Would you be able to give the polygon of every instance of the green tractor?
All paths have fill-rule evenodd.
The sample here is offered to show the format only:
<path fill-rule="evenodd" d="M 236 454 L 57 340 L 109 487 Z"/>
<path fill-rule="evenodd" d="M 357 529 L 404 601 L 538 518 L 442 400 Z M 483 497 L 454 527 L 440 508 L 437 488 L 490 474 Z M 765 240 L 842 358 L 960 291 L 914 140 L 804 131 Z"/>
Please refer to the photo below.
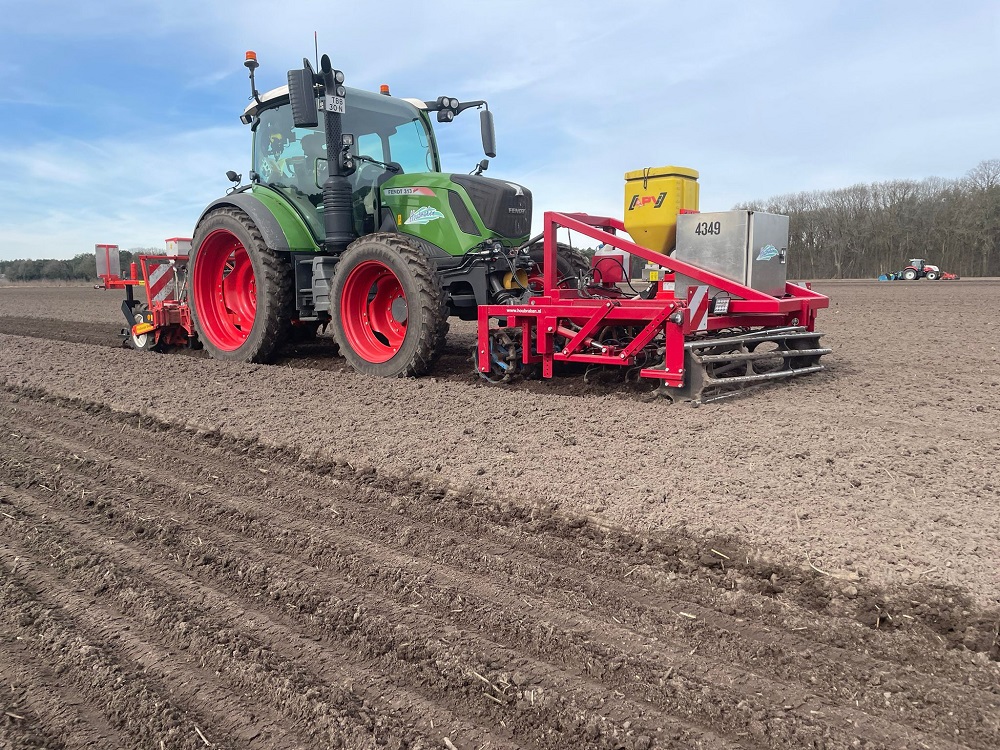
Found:
<path fill-rule="evenodd" d="M 324 54 L 317 73 L 306 59 L 301 69 L 288 71 L 288 85 L 259 95 L 255 83 L 256 55 L 247 54 L 253 100 L 240 119 L 252 129 L 253 152 L 248 184 L 235 171 L 227 174 L 236 186 L 208 206 L 197 221 L 188 264 L 189 300 L 199 340 L 215 359 L 267 363 L 284 343 L 329 325 L 347 363 L 362 373 L 388 377 L 426 374 L 443 347 L 450 316 L 474 321 L 479 304 L 519 304 L 532 296 L 541 285 L 542 242 L 529 239 L 533 197 L 523 186 L 482 176 L 489 162 L 484 158 L 469 175 L 443 173 L 430 115 L 445 124 L 470 107 L 480 109 L 484 152 L 495 157 L 494 120 L 486 102 L 440 97 L 433 101 L 395 98 L 384 88 L 377 94 L 343 87 L 344 77 Z M 583 257 L 560 252 L 559 278 L 569 285 L 587 272 Z"/>

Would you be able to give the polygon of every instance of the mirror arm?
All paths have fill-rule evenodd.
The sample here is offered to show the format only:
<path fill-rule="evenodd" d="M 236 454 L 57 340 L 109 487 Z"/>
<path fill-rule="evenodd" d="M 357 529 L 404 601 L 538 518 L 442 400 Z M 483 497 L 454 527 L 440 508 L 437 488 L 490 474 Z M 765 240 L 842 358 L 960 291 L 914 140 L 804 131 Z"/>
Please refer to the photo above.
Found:
<path fill-rule="evenodd" d="M 457 113 L 460 113 L 466 110 L 474 107 L 479 108 L 485 107 L 487 110 L 489 109 L 488 104 L 485 100 L 474 100 L 476 101 L 465 102 L 461 103 L 457 110 Z"/>

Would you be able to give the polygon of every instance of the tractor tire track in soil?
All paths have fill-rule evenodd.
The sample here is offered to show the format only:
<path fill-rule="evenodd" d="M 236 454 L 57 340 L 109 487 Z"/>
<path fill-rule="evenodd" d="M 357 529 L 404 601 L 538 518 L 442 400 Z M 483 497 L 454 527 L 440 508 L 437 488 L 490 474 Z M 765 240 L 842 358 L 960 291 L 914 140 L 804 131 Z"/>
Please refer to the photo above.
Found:
<path fill-rule="evenodd" d="M 0 316 L 0 334 L 4 334 L 112 348 L 132 348 L 129 344 L 124 343 L 120 332 L 124 326 L 92 321 L 71 321 L 49 318 L 10 316 Z M 290 342 L 280 350 L 274 364 L 296 368 L 343 371 L 352 371 L 329 335 L 320 335 L 312 340 Z M 474 380 L 472 353 L 475 346 L 474 335 L 451 337 L 435 370 L 435 375 L 466 380 Z M 204 350 L 177 348 L 168 352 L 171 356 L 182 355 L 203 358 L 210 357 Z M 158 353 L 136 352 L 142 356 L 163 356 Z"/>
<path fill-rule="evenodd" d="M 0 333 L 30 337 L 119 348 L 123 346 L 122 339 L 119 334 L 125 323 L 118 325 L 85 321 L 70 321 L 48 318 L 13 316 L 0 316 Z"/>
<path fill-rule="evenodd" d="M 530 504 L 503 502 L 293 453 L 24 389 L 0 390 L 0 707 L 0 738 L 15 747 L 211 747 L 593 748 L 993 748 L 1000 745 L 1000 671 L 995 612 L 978 611 L 957 592 L 940 589 L 885 591 L 857 582 L 851 609 L 831 593 L 845 582 L 748 557 L 736 540 L 706 544 L 682 535 L 637 536 Z"/>
<path fill-rule="evenodd" d="M 0 334 L 10 335 L 119 349 L 131 349 L 131 345 L 124 343 L 120 333 L 122 326 L 101 322 L 71 321 L 49 318 L 0 316 Z M 582 370 L 570 373 L 563 369 L 562 375 L 571 375 L 554 382 L 528 381 L 520 384 L 524 390 L 537 392 L 542 389 L 551 394 L 582 396 L 617 394 L 627 397 L 647 396 L 654 388 L 646 383 L 623 383 L 619 373 L 603 373 L 603 380 L 584 381 Z M 354 373 L 340 353 L 328 331 L 312 340 L 289 342 L 280 349 L 272 364 L 291 368 Z M 475 374 L 473 358 L 476 341 L 473 324 L 456 321 L 431 374 L 441 380 L 478 384 L 480 378 Z M 175 348 L 166 353 L 172 356 L 180 355 L 208 359 L 208 353 L 201 349 Z M 137 352 L 137 356 L 158 357 L 160 353 Z"/>

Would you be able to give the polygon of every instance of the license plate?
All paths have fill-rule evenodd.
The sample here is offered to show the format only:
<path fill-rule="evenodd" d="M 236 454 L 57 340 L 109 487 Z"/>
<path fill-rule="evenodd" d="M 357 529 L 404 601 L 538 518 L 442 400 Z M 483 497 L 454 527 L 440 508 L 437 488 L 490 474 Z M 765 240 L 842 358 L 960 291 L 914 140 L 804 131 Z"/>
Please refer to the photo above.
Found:
<path fill-rule="evenodd" d="M 326 111 L 341 114 L 346 114 L 346 104 L 345 97 L 335 96 L 326 96 Z"/>

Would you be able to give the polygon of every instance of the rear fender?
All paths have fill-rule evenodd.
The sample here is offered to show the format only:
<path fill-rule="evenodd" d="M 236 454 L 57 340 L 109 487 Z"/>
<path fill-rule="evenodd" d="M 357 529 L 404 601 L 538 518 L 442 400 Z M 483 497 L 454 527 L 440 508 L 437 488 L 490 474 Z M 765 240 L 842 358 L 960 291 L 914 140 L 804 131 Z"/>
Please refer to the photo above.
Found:
<path fill-rule="evenodd" d="M 220 206 L 230 206 L 238 208 L 248 215 L 260 231 L 267 246 L 278 252 L 317 252 L 319 249 L 302 219 L 278 195 L 269 193 L 261 196 L 247 192 L 239 192 L 217 199 L 207 206 L 199 218 L 195 228 L 209 212 Z"/>

